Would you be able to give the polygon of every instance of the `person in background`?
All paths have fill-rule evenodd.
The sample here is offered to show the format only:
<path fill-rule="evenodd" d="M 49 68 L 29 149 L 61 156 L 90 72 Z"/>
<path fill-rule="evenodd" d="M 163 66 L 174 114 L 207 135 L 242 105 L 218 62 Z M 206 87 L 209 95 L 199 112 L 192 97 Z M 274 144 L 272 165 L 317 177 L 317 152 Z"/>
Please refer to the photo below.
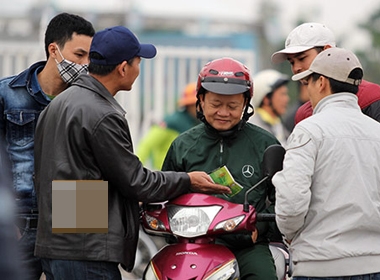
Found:
<path fill-rule="evenodd" d="M 133 152 L 133 146 L 128 124 L 124 110 L 114 97 L 121 90 L 130 91 L 134 82 L 140 73 L 140 63 L 143 58 L 153 58 L 156 54 L 156 47 L 150 44 L 141 44 L 136 37 L 127 27 L 115 26 L 98 32 L 94 35 L 90 49 L 89 75 L 80 74 L 70 87 L 52 101 L 41 114 L 36 128 L 35 161 L 35 181 L 40 217 L 38 227 L 35 254 L 42 259 L 43 270 L 48 279 L 71 279 L 75 280 L 106 279 L 121 280 L 121 274 L 118 267 L 119 262 L 128 273 L 133 269 L 139 233 L 139 202 L 152 202 L 163 201 L 191 191 L 215 193 L 230 193 L 230 188 L 215 184 L 205 172 L 169 172 L 151 171 L 145 168 Z M 108 183 L 108 233 L 52 233 L 52 180 L 102 180 Z"/>
<path fill-rule="evenodd" d="M 197 84 L 197 115 L 202 123 L 188 130 L 177 137 L 171 145 L 163 164 L 162 170 L 189 172 L 196 170 L 203 170 L 208 173 L 222 167 L 226 166 L 237 183 L 244 188 L 232 196 L 220 196 L 223 198 L 236 203 L 243 203 L 245 191 L 259 181 L 262 177 L 262 163 L 264 151 L 268 146 L 279 143 L 272 134 L 257 126 L 247 122 L 253 113 L 253 109 L 250 101 L 254 93 L 252 77 L 248 68 L 240 62 L 229 57 L 225 57 L 208 62 L 200 71 Z M 252 233 L 225 236 L 218 241 L 231 249 L 237 258 L 242 279 L 277 279 L 274 262 L 268 245 L 273 233 L 270 223 L 264 222 L 257 224 L 257 230 Z M 258 212 L 274 212 L 274 190 L 271 185 L 262 184 L 249 194 L 249 203 L 255 207 Z M 265 204 L 269 199 L 269 205 Z"/>
<path fill-rule="evenodd" d="M 283 164 L 283 170 L 275 174 L 272 181 L 276 188 L 276 218 L 279 229 L 290 243 L 293 261 L 293 280 L 322 279 L 380 279 L 380 222 L 380 166 L 380 124 L 362 113 L 357 101 L 357 94 L 363 75 L 363 69 L 357 57 L 350 51 L 339 48 L 330 48 L 317 55 L 308 69 L 293 76 L 292 80 L 301 80 L 307 87 L 313 112 L 312 116 L 297 124 L 289 138 L 288 147 Z"/>
<path fill-rule="evenodd" d="M 4 78 L 0 80 L 0 140 L 2 147 L 10 161 L 9 168 L 12 175 L 11 182 L 15 196 L 17 236 L 19 240 L 17 248 L 20 249 L 21 265 L 25 270 L 24 279 L 39 279 L 42 272 L 40 260 L 34 256 L 34 250 L 38 217 L 36 194 L 34 188 L 33 180 L 34 168 L 34 142 L 35 129 L 39 115 L 52 99 L 69 86 L 72 81 L 82 72 L 86 72 L 87 68 L 90 44 L 95 31 L 91 23 L 78 15 L 62 13 L 52 18 L 47 27 L 45 34 L 45 45 L 46 61 L 37 62 L 19 74 L 14 76 Z"/>
<path fill-rule="evenodd" d="M 289 81 L 289 77 L 275 70 L 267 69 L 258 73 L 253 77 L 254 83 L 254 91 L 253 104 L 255 109 L 255 113 L 248 121 L 265 129 L 274 135 L 283 146 L 286 142 L 289 132 L 284 125 L 281 118 L 286 113 L 288 102 L 289 102 L 288 89 L 287 85 Z"/>
<path fill-rule="evenodd" d="M 307 94 L 306 86 L 299 82 L 297 82 L 297 92 L 298 90 L 297 100 L 288 108 L 286 113 L 283 118 L 283 123 L 286 128 L 290 133 L 292 131 L 295 125 L 295 116 L 297 111 L 305 102 L 309 101 L 308 92 Z"/>
<path fill-rule="evenodd" d="M 156 170 L 160 170 L 168 149 L 173 140 L 181 133 L 191 128 L 199 123 L 198 119 L 196 117 L 196 110 L 195 105 L 197 100 L 196 97 L 196 83 L 188 83 L 184 89 L 181 97 L 178 103 L 179 108 L 173 114 L 166 116 L 162 122 L 158 124 L 154 124 L 147 133 L 141 140 L 138 146 L 136 154 L 145 165 L 150 163 L 151 167 Z"/>
<path fill-rule="evenodd" d="M 335 37 L 332 31 L 323 24 L 310 22 L 311 23 L 304 23 L 298 26 L 290 32 L 285 42 L 285 48 L 274 53 L 271 58 L 273 63 L 279 63 L 286 60 L 290 63 L 292 71 L 295 74 L 302 72 L 308 69 L 316 56 L 322 51 L 332 47 L 336 47 Z M 359 91 L 357 94 L 359 105 L 363 113 L 380 122 L 380 85 L 379 85 L 363 80 L 359 87 Z M 295 118 L 295 123 L 297 123 L 313 114 L 310 102 L 308 101 L 298 109 Z"/>

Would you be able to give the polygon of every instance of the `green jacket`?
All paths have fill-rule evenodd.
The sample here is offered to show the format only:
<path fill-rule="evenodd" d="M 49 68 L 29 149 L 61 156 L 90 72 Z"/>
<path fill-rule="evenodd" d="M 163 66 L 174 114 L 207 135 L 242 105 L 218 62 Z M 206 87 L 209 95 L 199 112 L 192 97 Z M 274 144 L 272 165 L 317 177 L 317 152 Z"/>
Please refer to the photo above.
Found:
<path fill-rule="evenodd" d="M 149 161 L 153 169 L 160 170 L 166 154 L 173 140 L 181 133 L 199 124 L 199 121 L 196 119 L 185 110 L 179 110 L 170 115 L 165 117 L 164 121 L 158 125 L 156 124 L 151 127 L 146 135 L 142 139 L 139 144 L 136 153 L 143 164 L 147 165 Z"/>
<path fill-rule="evenodd" d="M 183 133 L 174 140 L 169 149 L 161 170 L 185 171 L 186 172 L 201 170 L 210 173 L 225 164 L 234 178 L 244 189 L 234 196 L 229 198 L 224 195 L 218 195 L 218 196 L 236 203 L 243 203 L 246 190 L 258 182 L 263 177 L 262 164 L 264 150 L 269 146 L 273 144 L 278 144 L 277 139 L 273 135 L 261 128 L 250 123 L 246 123 L 242 130 L 234 135 L 227 138 L 222 138 L 203 123 Z M 250 204 L 256 207 L 257 212 L 265 212 L 274 213 L 274 188 L 269 182 L 268 184 L 262 184 L 249 194 L 249 200 Z M 241 248 L 253 245 L 250 234 L 240 235 L 235 234 L 224 239 L 230 247 Z M 257 224 L 259 235 L 257 242 L 266 241 L 270 238 L 268 223 L 261 222 Z M 268 206 L 266 202 L 267 196 L 272 203 Z"/>

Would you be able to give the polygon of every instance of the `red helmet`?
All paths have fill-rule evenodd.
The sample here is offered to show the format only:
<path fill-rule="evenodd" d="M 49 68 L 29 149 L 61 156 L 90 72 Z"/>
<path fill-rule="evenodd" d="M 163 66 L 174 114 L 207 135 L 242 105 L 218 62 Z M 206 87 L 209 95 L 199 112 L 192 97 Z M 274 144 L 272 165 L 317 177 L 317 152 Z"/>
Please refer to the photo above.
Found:
<path fill-rule="evenodd" d="M 197 84 L 197 94 L 203 93 L 204 90 L 220 94 L 225 94 L 227 95 L 244 93 L 245 97 L 249 99 L 253 97 L 253 84 L 250 71 L 247 67 L 238 61 L 227 57 L 217 59 L 207 63 L 202 69 L 199 74 Z"/>

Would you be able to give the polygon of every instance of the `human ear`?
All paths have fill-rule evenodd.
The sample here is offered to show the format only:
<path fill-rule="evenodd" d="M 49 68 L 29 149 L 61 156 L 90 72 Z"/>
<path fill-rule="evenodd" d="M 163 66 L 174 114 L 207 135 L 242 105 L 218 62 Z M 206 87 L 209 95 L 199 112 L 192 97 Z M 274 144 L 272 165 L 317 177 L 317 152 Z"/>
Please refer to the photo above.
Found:
<path fill-rule="evenodd" d="M 199 97 L 200 105 L 202 109 L 203 110 L 204 110 L 205 96 L 205 94 L 200 94 Z"/>
<path fill-rule="evenodd" d="M 59 59 L 59 60 L 61 59 L 58 53 L 58 51 L 57 44 L 55 43 L 51 43 L 48 45 L 48 49 L 49 57 L 51 57 L 55 59 Z"/>
<path fill-rule="evenodd" d="M 128 70 L 129 65 L 128 65 L 127 61 L 124 61 L 118 65 L 117 68 L 119 74 L 120 74 L 123 78 L 126 74 L 127 76 Z"/>
<path fill-rule="evenodd" d="M 317 82 L 318 82 L 319 90 L 319 91 L 324 93 L 327 92 L 325 93 L 330 93 L 330 86 L 329 79 L 323 76 L 320 76 Z"/>
<path fill-rule="evenodd" d="M 262 105 L 269 106 L 270 104 L 270 100 L 266 95 L 263 99 L 262 103 L 264 104 Z"/>

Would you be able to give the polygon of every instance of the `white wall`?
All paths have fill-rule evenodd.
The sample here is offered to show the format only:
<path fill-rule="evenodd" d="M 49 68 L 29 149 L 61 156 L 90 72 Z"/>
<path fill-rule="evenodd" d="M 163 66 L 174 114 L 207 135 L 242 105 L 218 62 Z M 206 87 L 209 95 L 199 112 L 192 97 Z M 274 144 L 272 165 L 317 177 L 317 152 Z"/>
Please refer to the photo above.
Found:
<path fill-rule="evenodd" d="M 127 117 L 135 146 L 153 122 L 159 122 L 165 115 L 174 111 L 176 107 L 177 101 L 185 85 L 190 82 L 196 82 L 199 72 L 205 63 L 216 58 L 228 56 L 236 59 L 247 65 L 253 73 L 257 70 L 252 68 L 255 64 L 255 55 L 252 51 L 232 49 L 216 48 L 182 48 L 157 46 L 157 56 L 153 59 L 143 59 L 141 65 L 141 73 L 130 92 L 121 91 L 117 94 L 116 98 L 127 112 Z M 39 60 L 44 60 L 45 56 L 42 44 L 34 42 L 2 42 L 0 45 L 0 77 L 17 74 L 28 67 L 33 63 Z"/>

